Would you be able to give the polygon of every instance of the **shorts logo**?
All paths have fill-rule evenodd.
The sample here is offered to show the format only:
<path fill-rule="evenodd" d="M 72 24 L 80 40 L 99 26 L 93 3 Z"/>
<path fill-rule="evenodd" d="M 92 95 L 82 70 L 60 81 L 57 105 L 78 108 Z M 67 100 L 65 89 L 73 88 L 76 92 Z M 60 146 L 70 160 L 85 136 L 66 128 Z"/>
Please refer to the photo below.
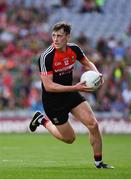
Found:
<path fill-rule="evenodd" d="M 56 124 L 59 123 L 58 119 L 56 117 L 54 118 L 53 119 Z"/>

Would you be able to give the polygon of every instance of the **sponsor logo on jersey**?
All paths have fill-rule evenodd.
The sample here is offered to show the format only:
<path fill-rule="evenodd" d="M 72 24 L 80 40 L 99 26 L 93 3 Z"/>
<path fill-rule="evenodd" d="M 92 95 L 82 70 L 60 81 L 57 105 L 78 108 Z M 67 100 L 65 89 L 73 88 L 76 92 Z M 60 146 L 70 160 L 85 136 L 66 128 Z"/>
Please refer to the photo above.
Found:
<path fill-rule="evenodd" d="M 57 69 L 55 69 L 55 72 L 59 72 L 66 71 L 72 69 L 74 65 L 73 64 L 71 65 Z"/>
<path fill-rule="evenodd" d="M 55 66 L 60 66 L 62 63 L 60 61 L 56 61 L 58 62 L 55 62 Z"/>

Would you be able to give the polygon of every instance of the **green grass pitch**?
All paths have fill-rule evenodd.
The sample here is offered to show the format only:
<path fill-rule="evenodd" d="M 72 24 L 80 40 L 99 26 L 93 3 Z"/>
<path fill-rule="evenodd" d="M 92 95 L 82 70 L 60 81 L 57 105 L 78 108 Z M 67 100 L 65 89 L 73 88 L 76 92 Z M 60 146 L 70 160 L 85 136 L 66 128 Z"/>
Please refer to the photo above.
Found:
<path fill-rule="evenodd" d="M 77 135 L 76 141 L 72 144 L 65 144 L 57 140 L 48 134 L 33 134 L 29 133 L 25 134 L 12 134 L 0 134 L 0 178 L 3 179 L 131 179 L 131 135 L 103 135 L 103 140 L 104 162 L 112 164 L 116 169 L 95 169 L 93 161 L 92 150 L 87 135 Z"/>

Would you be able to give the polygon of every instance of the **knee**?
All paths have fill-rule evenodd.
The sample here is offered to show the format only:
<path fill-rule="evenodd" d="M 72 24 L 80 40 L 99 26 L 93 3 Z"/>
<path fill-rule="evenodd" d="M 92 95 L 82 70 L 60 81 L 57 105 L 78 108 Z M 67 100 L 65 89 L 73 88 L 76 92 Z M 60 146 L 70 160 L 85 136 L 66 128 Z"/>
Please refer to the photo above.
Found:
<path fill-rule="evenodd" d="M 93 127 L 94 129 L 98 129 L 98 122 L 96 121 L 94 122 L 93 123 Z"/>
<path fill-rule="evenodd" d="M 98 122 L 93 120 L 91 124 L 89 125 L 89 129 L 92 130 L 98 130 Z"/>
<path fill-rule="evenodd" d="M 74 135 L 73 137 L 69 138 L 65 138 L 63 141 L 68 144 L 72 144 L 75 140 L 76 139 Z"/>

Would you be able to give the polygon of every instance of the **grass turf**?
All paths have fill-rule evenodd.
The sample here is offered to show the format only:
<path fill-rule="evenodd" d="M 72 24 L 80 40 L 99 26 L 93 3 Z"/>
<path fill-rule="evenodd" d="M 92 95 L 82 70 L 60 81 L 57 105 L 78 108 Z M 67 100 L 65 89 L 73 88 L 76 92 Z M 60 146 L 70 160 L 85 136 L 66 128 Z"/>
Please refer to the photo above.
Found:
<path fill-rule="evenodd" d="M 93 161 L 92 151 L 87 135 L 77 135 L 77 138 L 74 144 L 69 145 L 61 142 L 55 139 L 49 134 L 28 134 L 0 134 L 0 178 L 3 179 L 67 179 L 101 179 L 131 179 L 131 157 L 130 153 L 131 145 L 130 135 L 104 135 L 103 138 L 104 162 L 112 164 L 116 169 L 95 169 Z"/>

